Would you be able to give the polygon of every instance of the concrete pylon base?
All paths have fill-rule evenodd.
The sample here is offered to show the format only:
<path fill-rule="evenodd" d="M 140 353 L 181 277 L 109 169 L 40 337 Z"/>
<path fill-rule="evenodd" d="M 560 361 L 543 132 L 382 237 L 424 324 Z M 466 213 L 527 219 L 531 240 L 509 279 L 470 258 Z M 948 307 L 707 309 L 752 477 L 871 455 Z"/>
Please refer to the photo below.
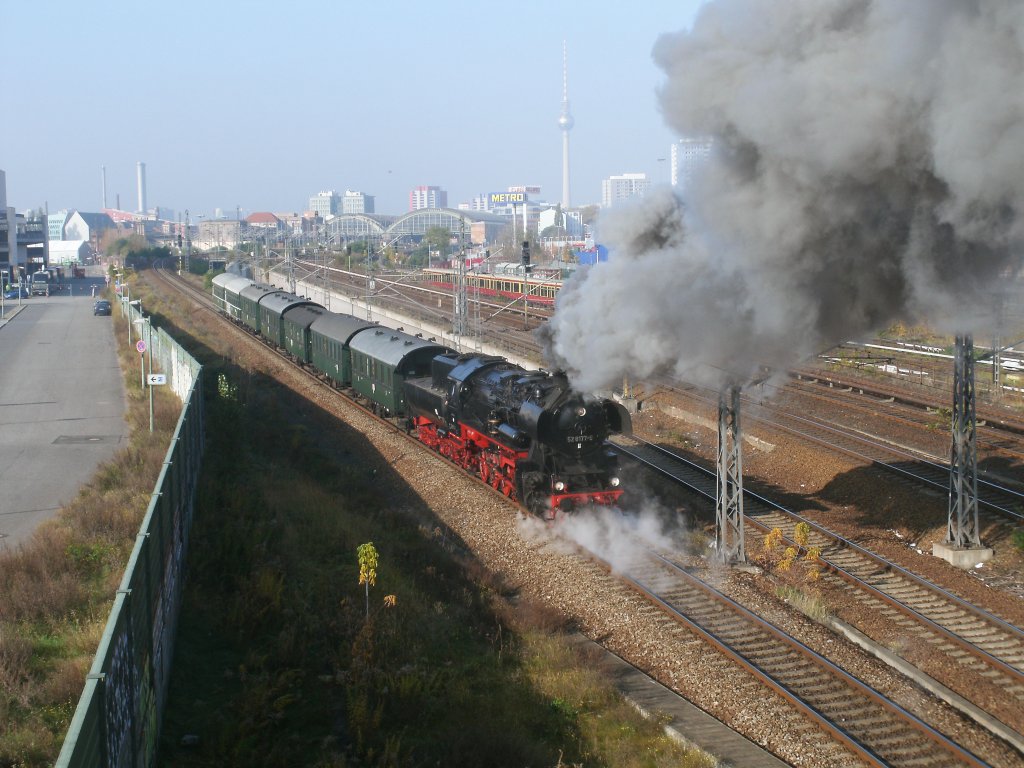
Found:
<path fill-rule="evenodd" d="M 955 567 L 967 570 L 980 563 L 989 561 L 994 555 L 994 550 L 989 547 L 959 547 L 947 542 L 934 542 L 932 549 L 932 555 L 945 560 Z"/>
<path fill-rule="evenodd" d="M 615 394 L 614 397 L 626 410 L 629 414 L 634 415 L 638 413 L 640 409 L 640 402 L 634 397 L 627 397 Z"/>

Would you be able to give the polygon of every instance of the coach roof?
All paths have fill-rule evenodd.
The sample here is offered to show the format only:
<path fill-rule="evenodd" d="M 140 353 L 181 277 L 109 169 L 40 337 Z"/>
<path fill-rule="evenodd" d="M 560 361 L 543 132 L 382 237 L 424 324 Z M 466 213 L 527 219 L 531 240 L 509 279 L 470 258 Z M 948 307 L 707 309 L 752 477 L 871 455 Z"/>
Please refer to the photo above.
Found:
<path fill-rule="evenodd" d="M 379 327 L 359 332 L 349 343 L 351 349 L 397 369 L 401 369 L 401 364 L 410 354 L 426 349 L 435 350 L 437 355 L 450 350 L 441 344 L 388 328 Z"/>
<path fill-rule="evenodd" d="M 377 323 L 349 315 L 325 312 L 322 316 L 316 319 L 311 326 L 311 332 L 318 334 L 346 345 L 354 334 L 366 328 L 378 327 Z"/>

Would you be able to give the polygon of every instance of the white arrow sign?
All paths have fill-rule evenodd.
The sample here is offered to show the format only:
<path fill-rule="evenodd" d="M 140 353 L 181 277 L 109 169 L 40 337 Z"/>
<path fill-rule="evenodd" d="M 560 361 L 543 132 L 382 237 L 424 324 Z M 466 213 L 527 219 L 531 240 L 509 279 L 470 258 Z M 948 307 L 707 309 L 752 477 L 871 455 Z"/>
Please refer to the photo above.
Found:
<path fill-rule="evenodd" d="M 166 374 L 149 374 L 147 378 L 149 386 L 160 385 L 166 385 Z"/>

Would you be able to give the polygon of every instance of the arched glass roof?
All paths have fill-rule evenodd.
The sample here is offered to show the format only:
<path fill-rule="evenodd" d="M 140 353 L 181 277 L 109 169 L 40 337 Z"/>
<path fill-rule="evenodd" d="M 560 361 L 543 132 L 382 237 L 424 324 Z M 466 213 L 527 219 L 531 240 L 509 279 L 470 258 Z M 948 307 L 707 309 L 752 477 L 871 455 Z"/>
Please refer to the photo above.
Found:
<path fill-rule="evenodd" d="M 331 218 L 326 224 L 330 238 L 342 237 L 347 239 L 392 240 L 406 237 L 421 238 L 431 227 L 441 227 L 457 235 L 463 228 L 468 236 L 473 223 L 483 221 L 498 224 L 508 224 L 508 218 L 486 213 L 445 208 L 417 209 L 398 217 L 366 214 L 344 214 Z"/>

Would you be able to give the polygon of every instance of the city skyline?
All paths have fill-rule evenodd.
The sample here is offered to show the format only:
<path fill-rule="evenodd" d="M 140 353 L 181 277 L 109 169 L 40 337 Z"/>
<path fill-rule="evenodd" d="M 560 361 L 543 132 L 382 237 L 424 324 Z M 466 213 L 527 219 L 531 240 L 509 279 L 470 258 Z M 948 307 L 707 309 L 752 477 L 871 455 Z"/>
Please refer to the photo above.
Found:
<path fill-rule="evenodd" d="M 153 9 L 103 1 L 91 12 L 68 2 L 54 2 L 42 37 L 12 36 L 0 59 L 25 96 L 36 86 L 49 97 L 23 101 L 28 106 L 6 123 L 0 148 L 0 166 L 7 170 L 9 200 L 19 211 L 31 208 L 100 210 L 104 181 L 108 205 L 135 208 L 137 163 L 145 163 L 148 205 L 198 213 L 302 210 L 309 196 L 322 189 L 353 189 L 375 196 L 378 213 L 402 213 L 411 189 L 426 184 L 447 189 L 451 206 L 515 185 L 540 185 L 542 199 L 558 203 L 562 189 L 560 107 L 563 94 L 563 40 L 570 59 L 574 120 L 572 170 L 573 205 L 600 203 L 602 179 L 624 172 L 644 172 L 656 183 L 669 183 L 668 152 L 675 135 L 661 119 L 655 94 L 663 79 L 650 54 L 659 36 L 690 27 L 701 0 L 673 4 L 660 0 L 632 10 L 611 2 L 549 6 L 529 0 L 510 13 L 469 4 L 320 7 L 314 15 L 298 15 L 267 1 L 244 7 L 185 1 L 170 15 Z M 23 4 L 8 10 L 13 29 L 33 28 L 39 14 Z"/>

